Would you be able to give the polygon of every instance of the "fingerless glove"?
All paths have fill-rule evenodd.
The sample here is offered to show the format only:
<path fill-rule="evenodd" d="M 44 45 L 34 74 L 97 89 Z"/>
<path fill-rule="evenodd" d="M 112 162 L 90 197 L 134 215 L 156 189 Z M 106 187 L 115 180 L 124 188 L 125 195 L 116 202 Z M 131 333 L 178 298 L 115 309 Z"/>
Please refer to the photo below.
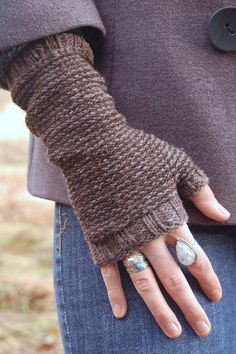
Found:
<path fill-rule="evenodd" d="M 183 207 L 182 200 L 189 198 L 198 192 L 209 180 L 205 173 L 192 160 L 182 148 L 178 148 L 153 135 L 129 126 L 124 115 L 116 110 L 114 100 L 109 93 L 105 80 L 94 67 L 94 57 L 91 48 L 83 37 L 69 33 L 61 33 L 36 41 L 29 47 L 23 49 L 13 62 L 10 69 L 7 84 L 14 102 L 26 111 L 26 123 L 31 132 L 42 139 L 47 148 L 47 157 L 49 162 L 60 167 L 65 179 L 71 204 L 80 222 L 94 262 L 98 266 L 123 259 L 135 249 L 164 234 L 188 221 L 188 215 Z"/>

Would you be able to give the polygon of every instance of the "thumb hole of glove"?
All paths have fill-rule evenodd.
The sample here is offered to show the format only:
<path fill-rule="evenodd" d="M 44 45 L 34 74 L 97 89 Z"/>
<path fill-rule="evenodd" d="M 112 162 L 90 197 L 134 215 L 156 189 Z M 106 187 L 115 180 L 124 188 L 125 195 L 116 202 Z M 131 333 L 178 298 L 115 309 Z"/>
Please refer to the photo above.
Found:
<path fill-rule="evenodd" d="M 204 171 L 200 167 L 195 164 L 191 158 L 191 157 L 187 156 L 186 160 L 181 169 L 178 180 L 177 184 L 177 188 L 179 195 L 183 201 L 189 199 L 200 192 L 200 191 L 205 185 L 209 184 L 209 178 Z"/>

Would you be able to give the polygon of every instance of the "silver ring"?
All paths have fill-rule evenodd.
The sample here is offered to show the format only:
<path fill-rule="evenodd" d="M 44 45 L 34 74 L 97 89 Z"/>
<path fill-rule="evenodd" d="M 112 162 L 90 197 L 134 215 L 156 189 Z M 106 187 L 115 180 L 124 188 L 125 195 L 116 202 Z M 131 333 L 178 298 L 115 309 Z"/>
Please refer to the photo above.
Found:
<path fill-rule="evenodd" d="M 198 243 L 196 240 L 191 244 L 187 241 L 184 239 L 178 237 L 177 239 L 176 237 L 176 247 L 175 245 L 176 251 L 176 255 L 180 263 L 187 266 L 191 265 L 195 262 L 196 262 L 199 256 L 196 246 Z"/>
<path fill-rule="evenodd" d="M 141 271 L 149 267 L 148 261 L 147 260 L 143 254 L 138 252 L 134 252 L 134 253 L 126 257 L 123 262 L 128 273 L 136 273 Z"/>

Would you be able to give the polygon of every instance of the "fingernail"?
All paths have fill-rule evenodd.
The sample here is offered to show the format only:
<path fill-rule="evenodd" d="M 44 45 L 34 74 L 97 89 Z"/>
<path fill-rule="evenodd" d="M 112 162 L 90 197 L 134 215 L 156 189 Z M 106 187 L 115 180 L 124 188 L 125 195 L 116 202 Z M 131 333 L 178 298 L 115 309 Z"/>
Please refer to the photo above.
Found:
<path fill-rule="evenodd" d="M 115 304 L 113 307 L 113 312 L 115 316 L 117 316 L 121 315 L 122 309 L 121 305 L 119 304 Z"/>
<path fill-rule="evenodd" d="M 216 289 L 213 291 L 212 290 L 211 296 L 214 301 L 216 301 L 220 300 L 222 296 L 222 292 L 220 290 Z"/>
<path fill-rule="evenodd" d="M 226 216 L 227 214 L 227 216 L 230 215 L 229 211 L 222 206 L 222 205 L 218 203 L 217 206 L 218 210 L 224 215 Z"/>
<path fill-rule="evenodd" d="M 175 323 L 168 323 L 166 326 L 166 331 L 168 335 L 172 336 L 176 336 L 178 335 L 180 331 L 178 327 Z"/>
<path fill-rule="evenodd" d="M 196 331 L 197 331 L 199 335 L 206 335 L 210 332 L 210 328 L 208 324 L 204 321 L 198 321 L 196 324 Z"/>

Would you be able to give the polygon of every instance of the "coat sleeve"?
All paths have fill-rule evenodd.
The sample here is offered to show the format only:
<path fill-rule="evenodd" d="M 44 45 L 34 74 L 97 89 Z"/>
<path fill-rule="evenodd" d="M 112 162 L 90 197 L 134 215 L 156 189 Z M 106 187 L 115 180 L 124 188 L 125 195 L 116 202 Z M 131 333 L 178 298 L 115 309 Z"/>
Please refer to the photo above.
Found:
<path fill-rule="evenodd" d="M 35 0 L 0 0 L 1 9 L 0 14 L 0 51 L 6 50 L 12 47 L 53 34 L 70 30 L 74 28 L 89 28 L 94 32 L 93 37 L 96 38 L 96 41 L 100 42 L 106 33 L 104 25 L 93 0 Z"/>

